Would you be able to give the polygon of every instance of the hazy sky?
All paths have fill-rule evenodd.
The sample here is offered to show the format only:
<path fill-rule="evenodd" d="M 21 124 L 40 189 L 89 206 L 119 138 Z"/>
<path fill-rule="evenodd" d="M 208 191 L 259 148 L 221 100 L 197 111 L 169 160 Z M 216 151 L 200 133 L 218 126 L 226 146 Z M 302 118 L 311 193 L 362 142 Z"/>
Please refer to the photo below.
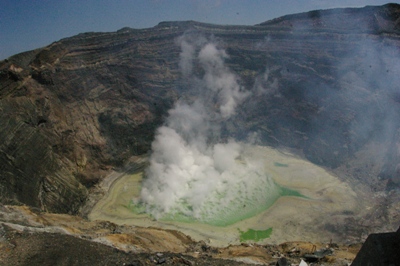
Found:
<path fill-rule="evenodd" d="M 163 21 L 191 20 L 219 24 L 227 24 L 250 25 L 257 24 L 283 15 L 308 11 L 318 9 L 324 9 L 336 7 L 361 7 L 367 5 L 381 5 L 386 3 L 390 0 L 339 0 L 335 1 L 329 0 L 200 0 L 68 0 L 0 0 L 0 60 L 17 53 L 45 46 L 62 38 L 69 37 L 83 32 L 94 31 L 115 31 L 123 27 L 140 28 L 152 27 Z M 398 3 L 400 1 L 390 1 Z"/>

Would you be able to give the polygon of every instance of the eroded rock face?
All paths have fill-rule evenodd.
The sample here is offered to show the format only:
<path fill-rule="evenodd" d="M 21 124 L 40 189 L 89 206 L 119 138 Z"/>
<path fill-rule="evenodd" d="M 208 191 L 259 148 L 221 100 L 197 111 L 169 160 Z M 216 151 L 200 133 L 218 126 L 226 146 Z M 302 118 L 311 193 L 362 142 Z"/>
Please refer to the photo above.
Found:
<path fill-rule="evenodd" d="M 219 26 L 194 22 L 164 22 L 153 28 L 140 30 L 126 28 L 110 33 L 86 33 L 58 41 L 44 48 L 16 55 L 0 63 L 0 197 L 2 202 L 23 203 L 53 212 L 75 212 L 85 199 L 88 189 L 104 176 L 111 167 L 122 165 L 126 159 L 133 155 L 146 153 L 149 149 L 156 129 L 162 122 L 170 107 L 181 97 L 192 98 L 193 90 L 179 69 L 180 48 L 176 41 L 184 34 L 188 37 L 200 35 L 224 48 L 229 56 L 225 63 L 240 76 L 242 85 L 252 94 L 237 110 L 237 115 L 221 123 L 223 134 L 226 138 L 233 136 L 240 140 L 248 139 L 249 133 L 256 133 L 258 144 L 294 148 L 314 163 L 343 171 L 369 185 L 384 189 L 387 182 L 390 189 L 398 189 L 399 177 L 398 163 L 400 156 L 398 130 L 400 126 L 397 116 L 399 112 L 399 52 L 400 40 L 399 22 L 400 6 L 393 4 L 380 7 L 318 11 L 284 17 L 254 26 Z M 391 181 L 380 181 L 378 177 Z M 372 152 L 371 145 L 376 145 Z"/>

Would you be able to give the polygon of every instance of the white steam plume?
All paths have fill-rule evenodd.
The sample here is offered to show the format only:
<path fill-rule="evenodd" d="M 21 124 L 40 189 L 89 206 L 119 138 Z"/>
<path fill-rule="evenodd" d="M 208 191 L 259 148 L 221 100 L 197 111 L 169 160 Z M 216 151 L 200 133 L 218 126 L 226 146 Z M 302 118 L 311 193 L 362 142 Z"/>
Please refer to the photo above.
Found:
<path fill-rule="evenodd" d="M 193 41 L 182 37 L 180 43 L 182 51 L 180 65 L 183 69 L 183 75 L 190 76 L 199 84 L 199 91 L 196 99 L 193 103 L 178 102 L 170 112 L 166 124 L 157 130 L 155 139 L 152 145 L 152 153 L 142 188 L 140 202 L 145 206 L 147 211 L 157 219 L 162 218 L 187 217 L 207 223 L 222 225 L 228 223 L 223 219 L 233 221 L 237 215 L 239 205 L 244 216 L 254 215 L 254 209 L 268 201 L 269 197 L 275 197 L 274 183 L 263 172 L 262 163 L 251 161 L 241 156 L 244 145 L 231 140 L 225 143 L 212 143 L 212 141 L 219 138 L 218 122 L 233 116 L 236 108 L 250 93 L 243 90 L 238 81 L 238 77 L 226 67 L 224 60 L 228 57 L 225 51 L 217 48 L 215 44 L 197 40 Z M 195 77 L 192 73 L 196 61 L 204 74 L 200 77 Z"/>

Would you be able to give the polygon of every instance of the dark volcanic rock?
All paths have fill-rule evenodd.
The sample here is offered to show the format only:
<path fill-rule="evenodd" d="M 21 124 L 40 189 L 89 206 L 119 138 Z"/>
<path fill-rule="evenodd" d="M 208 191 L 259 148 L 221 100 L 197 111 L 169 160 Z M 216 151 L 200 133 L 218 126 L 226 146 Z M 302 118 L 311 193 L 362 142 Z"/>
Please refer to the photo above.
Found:
<path fill-rule="evenodd" d="M 396 231 L 398 232 L 388 233 L 372 234 L 368 236 L 360 251 L 351 265 L 353 266 L 372 265 L 380 266 L 387 265 L 398 265 L 400 260 L 400 228 Z"/>
<path fill-rule="evenodd" d="M 398 86 L 400 82 L 399 48 L 400 44 L 399 19 L 400 5 L 391 4 L 379 7 L 317 11 L 283 17 L 254 26 L 222 26 L 192 22 L 163 22 L 153 28 L 139 30 L 126 28 L 110 33 L 86 33 L 60 40 L 44 48 L 16 55 L 0 63 L 0 198 L 2 202 L 24 203 L 54 212 L 75 212 L 86 197 L 87 190 L 106 174 L 111 167 L 121 165 L 132 155 L 145 153 L 149 150 L 156 128 L 161 125 L 168 110 L 179 97 L 192 98 L 193 91 L 179 70 L 180 47 L 177 43 L 179 36 L 195 37 L 202 36 L 219 44 L 228 54 L 227 65 L 239 75 L 242 85 L 253 94 L 238 108 L 236 116 L 221 123 L 224 137 L 233 136 L 240 140 L 248 139 L 249 133 L 257 133 L 259 144 L 293 148 L 313 162 L 331 168 L 345 168 L 348 173 L 372 186 L 384 179 L 390 189 L 398 189 L 399 171 L 398 162 L 400 158 L 398 132 L 400 125 L 397 114 L 400 110 Z M 372 143 L 379 149 L 373 153 L 364 155 Z M 352 167 L 348 162 L 356 162 L 359 168 Z"/>

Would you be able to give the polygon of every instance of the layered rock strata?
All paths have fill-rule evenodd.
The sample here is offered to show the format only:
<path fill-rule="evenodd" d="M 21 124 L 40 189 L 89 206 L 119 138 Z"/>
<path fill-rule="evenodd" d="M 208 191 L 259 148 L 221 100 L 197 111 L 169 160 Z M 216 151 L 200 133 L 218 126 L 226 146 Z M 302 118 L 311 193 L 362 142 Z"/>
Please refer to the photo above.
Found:
<path fill-rule="evenodd" d="M 237 111 L 237 115 L 221 123 L 223 138 L 233 137 L 239 140 L 248 139 L 249 132 L 257 134 L 259 144 L 292 149 L 312 162 L 329 168 L 355 186 L 364 186 L 373 193 L 394 194 L 399 184 L 399 123 L 398 118 L 400 97 L 398 92 L 399 76 L 399 5 L 391 4 L 378 7 L 319 11 L 287 16 L 253 26 L 222 26 L 193 22 L 164 22 L 150 29 L 124 28 L 116 32 L 104 33 L 85 33 L 55 42 L 46 47 L 16 55 L 0 62 L 0 199 L 6 203 L 27 204 L 47 211 L 76 213 L 92 187 L 114 167 L 122 166 L 132 155 L 143 154 L 149 151 L 155 130 L 161 124 L 169 109 L 179 97 L 190 99 L 194 94 L 190 84 L 179 72 L 180 47 L 177 43 L 180 36 L 201 36 L 218 44 L 229 56 L 226 63 L 239 77 L 244 88 L 252 93 Z M 382 215 L 392 224 L 390 212 Z M 387 204 L 396 209 L 394 201 L 388 200 Z M 194 61 L 194 71 L 199 71 Z"/>

